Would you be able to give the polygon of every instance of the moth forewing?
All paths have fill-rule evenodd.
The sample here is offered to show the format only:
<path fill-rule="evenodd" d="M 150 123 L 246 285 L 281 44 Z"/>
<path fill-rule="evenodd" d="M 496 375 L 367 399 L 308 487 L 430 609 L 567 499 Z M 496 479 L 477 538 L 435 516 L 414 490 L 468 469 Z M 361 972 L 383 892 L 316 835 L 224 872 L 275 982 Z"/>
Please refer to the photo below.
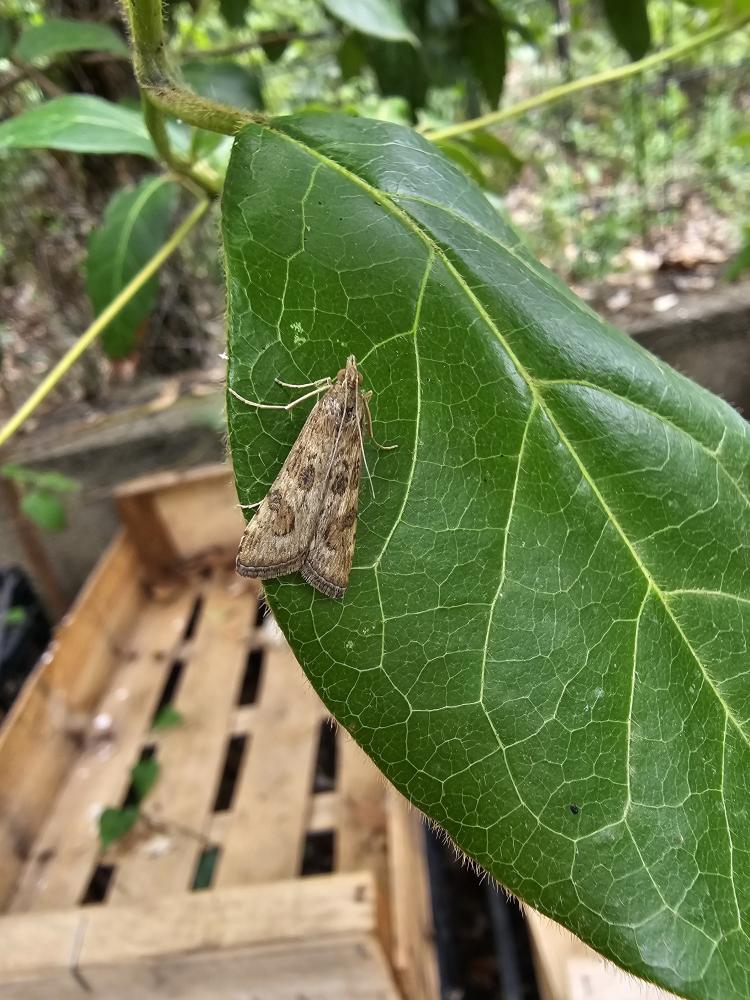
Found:
<path fill-rule="evenodd" d="M 269 579 L 300 570 L 305 580 L 328 597 L 341 598 L 346 591 L 354 553 L 359 490 L 368 397 L 360 388 L 361 379 L 354 356 L 350 356 L 334 382 L 312 410 L 273 485 L 244 531 L 237 558 L 237 570 L 241 575 Z M 250 405 L 265 406 L 245 399 Z"/>
<path fill-rule="evenodd" d="M 346 591 L 354 554 L 362 457 L 362 403 L 355 395 L 344 419 L 338 444 L 333 460 L 316 527 L 308 552 L 301 568 L 303 578 L 321 592 L 332 598 L 342 598 Z M 358 384 L 354 393 L 360 393 Z"/>
<path fill-rule="evenodd" d="M 244 576 L 269 579 L 295 572 L 301 568 L 315 531 L 339 434 L 346 409 L 346 391 L 343 384 L 335 383 L 312 409 L 271 488 L 243 533 L 236 560 L 237 572 Z"/>

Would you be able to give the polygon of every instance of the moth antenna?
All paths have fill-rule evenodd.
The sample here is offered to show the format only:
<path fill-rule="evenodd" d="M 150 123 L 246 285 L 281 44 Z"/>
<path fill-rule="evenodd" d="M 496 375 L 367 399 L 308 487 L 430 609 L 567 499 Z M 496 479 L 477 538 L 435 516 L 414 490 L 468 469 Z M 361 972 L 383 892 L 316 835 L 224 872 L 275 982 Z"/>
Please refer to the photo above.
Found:
<path fill-rule="evenodd" d="M 369 406 L 368 400 L 364 397 L 365 408 L 368 424 L 368 434 L 370 439 L 375 446 L 381 450 L 393 450 L 399 447 L 397 445 L 386 446 L 380 443 L 374 438 L 371 412 Z M 360 432 L 360 438 L 361 436 L 361 430 Z"/>
<path fill-rule="evenodd" d="M 275 381 L 278 385 L 289 388 L 307 388 L 315 386 L 321 386 L 325 385 L 329 389 L 332 384 L 332 379 L 328 376 L 306 383 L 297 384 L 285 382 L 280 379 L 276 378 Z"/>
<path fill-rule="evenodd" d="M 273 410 L 290 410 L 302 402 L 327 390 L 328 385 L 321 385 L 311 391 L 286 404 L 265 404 L 250 400 L 242 396 L 235 390 L 231 387 L 227 387 L 229 392 L 236 398 L 247 405 L 260 409 Z"/>
<path fill-rule="evenodd" d="M 355 415 L 363 462 L 367 475 L 373 498 L 375 498 L 375 493 L 372 478 L 367 461 L 358 409 L 358 402 L 359 392 L 355 386 Z M 367 410 L 367 403 L 365 400 L 365 407 Z"/>

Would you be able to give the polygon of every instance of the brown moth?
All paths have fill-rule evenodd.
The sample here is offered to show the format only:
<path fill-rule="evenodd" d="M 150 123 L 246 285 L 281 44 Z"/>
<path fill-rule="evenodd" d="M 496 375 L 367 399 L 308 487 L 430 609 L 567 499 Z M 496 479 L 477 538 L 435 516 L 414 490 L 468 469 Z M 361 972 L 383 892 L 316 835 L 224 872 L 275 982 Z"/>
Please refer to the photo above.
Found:
<path fill-rule="evenodd" d="M 364 435 L 372 430 L 368 403 L 371 393 L 361 391 L 362 377 L 353 354 L 333 381 L 325 379 L 313 384 L 315 389 L 285 406 L 270 406 L 246 400 L 230 388 L 231 393 L 244 402 L 259 408 L 288 409 L 305 399 L 324 392 L 310 413 L 271 488 L 245 529 L 238 551 L 235 568 L 240 575 L 266 580 L 300 571 L 304 579 L 323 594 L 339 599 L 345 595 L 354 552 Z M 308 388 L 282 383 L 293 388 Z"/>

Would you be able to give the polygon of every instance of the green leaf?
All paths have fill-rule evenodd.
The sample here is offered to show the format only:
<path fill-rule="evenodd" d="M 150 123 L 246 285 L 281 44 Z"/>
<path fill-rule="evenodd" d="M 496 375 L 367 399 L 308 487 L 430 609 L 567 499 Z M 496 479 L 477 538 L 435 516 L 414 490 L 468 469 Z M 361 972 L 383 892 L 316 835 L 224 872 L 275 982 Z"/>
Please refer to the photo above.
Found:
<path fill-rule="evenodd" d="M 135 806 L 130 806 L 121 809 L 111 808 L 104 809 L 99 818 L 99 837 L 101 846 L 104 851 L 111 844 L 121 838 L 133 828 L 139 817 L 139 809 Z"/>
<path fill-rule="evenodd" d="M 244 26 L 246 22 L 246 16 L 250 6 L 249 0 L 219 0 L 219 5 L 221 14 L 228 26 L 236 28 Z"/>
<path fill-rule="evenodd" d="M 399 96 L 405 98 L 414 109 L 424 106 L 430 82 L 422 51 L 406 43 L 385 41 L 375 38 L 361 38 L 367 60 L 375 75 L 380 93 L 385 96 Z"/>
<path fill-rule="evenodd" d="M 42 489 L 35 488 L 24 494 L 20 504 L 22 512 L 38 526 L 47 532 L 61 532 L 66 526 L 66 518 L 65 509 L 58 495 Z"/>
<path fill-rule="evenodd" d="M 146 178 L 135 187 L 116 192 L 108 205 L 102 225 L 90 235 L 86 265 L 86 286 L 94 311 L 99 314 L 153 255 L 166 239 L 177 202 L 179 186 L 164 176 Z M 158 290 L 158 276 L 154 275 L 107 326 L 102 337 L 104 349 L 113 358 L 124 358 L 135 348 L 138 330 L 153 308 Z"/>
<path fill-rule="evenodd" d="M 506 69 L 506 52 L 507 40 L 505 23 L 497 12 L 488 7 L 484 13 L 471 17 L 463 28 L 460 35 L 463 52 L 485 95 L 492 106 L 497 106 L 503 86 Z"/>
<path fill-rule="evenodd" d="M 263 103 L 259 80 L 256 74 L 250 70 L 233 62 L 213 59 L 204 61 L 195 60 L 183 64 L 181 68 L 182 75 L 189 86 L 199 95 L 223 103 L 238 107 L 256 110 L 262 109 Z"/>
<path fill-rule="evenodd" d="M 335 373 L 353 352 L 371 390 L 375 437 L 399 449 L 382 453 L 366 444 L 375 497 L 362 485 L 354 565 L 344 601 L 329 600 L 294 576 L 265 582 L 266 595 L 303 668 L 330 710 L 400 790 L 500 882 L 632 972 L 700 1000 L 744 1000 L 750 993 L 750 945 L 743 923 L 750 891 L 750 688 L 747 682 L 750 623 L 750 428 L 731 407 L 681 376 L 601 320 L 528 253 L 474 185 L 430 144 L 404 127 L 335 115 L 308 115 L 245 127 L 236 138 L 223 195 L 223 231 L 229 307 L 229 386 L 248 398 L 275 403 L 290 400 L 276 377 L 299 383 Z M 257 502 L 270 487 L 307 414 L 305 404 L 286 413 L 251 408 L 227 397 L 230 442 L 240 503 Z"/>
<path fill-rule="evenodd" d="M 6 626 L 18 626 L 22 625 L 26 622 L 28 615 L 26 608 L 19 606 L 14 606 L 5 610 L 3 614 L 2 624 Z"/>
<path fill-rule="evenodd" d="M 471 178 L 481 186 L 485 187 L 485 179 L 481 167 L 472 152 L 463 144 L 457 141 L 442 140 L 436 144 L 444 154 L 454 162 Z"/>
<path fill-rule="evenodd" d="M 16 464 L 4 464 L 0 469 L 0 474 L 7 478 L 25 485 L 31 485 L 51 492 L 66 493 L 77 492 L 81 487 L 80 482 L 56 471 L 41 471 Z"/>
<path fill-rule="evenodd" d="M 278 33 L 271 32 L 259 35 L 259 44 L 269 62 L 274 63 L 278 61 L 286 50 L 290 41 L 288 38 L 278 37 Z"/>
<path fill-rule="evenodd" d="M 724 274 L 724 278 L 729 281 L 734 281 L 744 272 L 750 268 L 750 224 L 744 228 L 744 241 L 741 247 L 733 258 L 729 261 Z"/>
<path fill-rule="evenodd" d="M 631 60 L 641 59 L 651 47 L 651 33 L 647 5 L 647 0 L 601 0 L 605 16 L 612 34 L 618 43 L 628 54 Z"/>
<path fill-rule="evenodd" d="M 477 155 L 481 157 L 488 165 L 486 185 L 503 192 L 516 182 L 525 163 L 501 139 L 487 132 L 478 131 L 462 137 L 464 143 Z"/>
<path fill-rule="evenodd" d="M 124 56 L 128 56 L 128 48 L 123 38 L 107 25 L 85 20 L 72 20 L 60 18 L 51 18 L 41 24 L 27 26 L 22 32 L 15 46 L 14 56 L 23 62 L 30 63 L 40 60 L 52 60 L 63 54 L 82 51 L 101 51 Z"/>
<path fill-rule="evenodd" d="M 360 74 L 368 62 L 362 36 L 355 32 L 349 32 L 341 43 L 337 51 L 337 58 L 343 80 L 348 80 Z"/>
<path fill-rule="evenodd" d="M 13 49 L 14 41 L 14 32 L 13 23 L 10 19 L 4 18 L 0 18 L 0 58 L 4 59 L 8 57 Z"/>
<path fill-rule="evenodd" d="M 159 776 L 160 768 L 158 760 L 152 757 L 141 760 L 131 769 L 131 780 L 135 796 L 139 805 L 145 799 L 155 784 Z"/>
<path fill-rule="evenodd" d="M 161 731 L 180 726 L 184 723 L 184 718 L 182 714 L 170 704 L 166 704 L 159 712 L 153 722 L 152 729 L 156 731 Z"/>
<path fill-rule="evenodd" d="M 322 0 L 323 5 L 329 13 L 350 27 L 370 36 L 393 41 L 405 41 L 418 46 L 418 40 L 411 31 L 396 0 Z"/>
<path fill-rule="evenodd" d="M 56 98 L 21 113 L 0 124 L 0 148 L 48 148 L 84 153 L 112 154 L 117 153 L 131 153 L 156 158 L 156 153 L 147 132 L 141 113 L 90 95 L 72 94 Z"/>

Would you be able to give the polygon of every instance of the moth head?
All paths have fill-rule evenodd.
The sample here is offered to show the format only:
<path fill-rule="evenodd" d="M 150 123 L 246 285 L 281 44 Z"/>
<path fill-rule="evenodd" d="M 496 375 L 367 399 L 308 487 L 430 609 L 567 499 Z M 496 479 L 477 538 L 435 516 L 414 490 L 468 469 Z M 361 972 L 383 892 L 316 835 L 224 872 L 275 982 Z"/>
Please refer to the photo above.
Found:
<path fill-rule="evenodd" d="M 338 382 L 342 383 L 346 380 L 353 384 L 361 384 L 363 380 L 363 375 L 358 371 L 355 355 L 350 355 L 347 359 L 346 367 L 338 372 L 336 377 Z"/>

